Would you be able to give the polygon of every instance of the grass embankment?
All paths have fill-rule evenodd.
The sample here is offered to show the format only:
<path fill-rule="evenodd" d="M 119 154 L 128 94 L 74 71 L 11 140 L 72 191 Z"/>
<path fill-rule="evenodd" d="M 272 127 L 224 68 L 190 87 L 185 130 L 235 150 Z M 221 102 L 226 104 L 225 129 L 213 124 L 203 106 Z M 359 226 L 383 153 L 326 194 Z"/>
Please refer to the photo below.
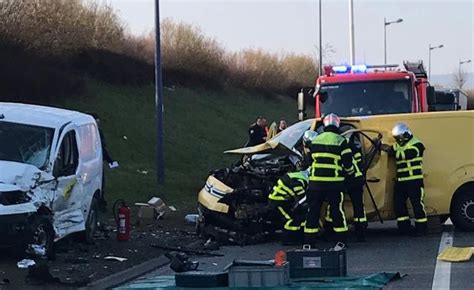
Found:
<path fill-rule="evenodd" d="M 162 197 L 167 204 L 176 206 L 180 211 L 195 211 L 197 193 L 203 185 L 210 170 L 231 164 L 236 161 L 235 157 L 222 155 L 223 150 L 241 147 L 247 141 L 247 127 L 257 115 L 264 115 L 270 122 L 283 117 L 290 121 L 295 121 L 296 113 L 296 103 L 287 97 L 267 98 L 236 89 L 230 89 L 218 92 L 182 88 L 164 89 L 164 132 L 166 179 L 164 186 L 157 186 L 155 154 L 156 136 L 154 113 L 154 88 L 150 86 L 136 88 L 113 86 L 100 83 L 92 83 L 92 90 L 95 95 L 78 99 L 69 99 L 60 105 L 76 110 L 97 112 L 102 117 L 102 126 L 110 153 L 120 164 L 120 168 L 112 170 L 106 168 L 106 195 L 110 205 L 118 198 L 126 199 L 129 203 L 145 202 L 152 196 Z"/>

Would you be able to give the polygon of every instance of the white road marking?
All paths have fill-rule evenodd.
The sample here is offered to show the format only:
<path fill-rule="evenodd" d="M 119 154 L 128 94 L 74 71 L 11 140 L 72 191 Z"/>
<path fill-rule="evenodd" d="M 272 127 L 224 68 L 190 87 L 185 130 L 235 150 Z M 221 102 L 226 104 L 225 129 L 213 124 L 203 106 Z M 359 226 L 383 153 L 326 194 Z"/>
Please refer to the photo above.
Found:
<path fill-rule="evenodd" d="M 439 260 L 437 260 L 433 279 L 432 290 L 441 290 L 450 289 L 451 266 L 451 262 L 447 262 Z M 453 230 L 451 225 L 448 230 L 443 231 L 441 238 L 438 255 L 447 247 L 453 246 Z"/>

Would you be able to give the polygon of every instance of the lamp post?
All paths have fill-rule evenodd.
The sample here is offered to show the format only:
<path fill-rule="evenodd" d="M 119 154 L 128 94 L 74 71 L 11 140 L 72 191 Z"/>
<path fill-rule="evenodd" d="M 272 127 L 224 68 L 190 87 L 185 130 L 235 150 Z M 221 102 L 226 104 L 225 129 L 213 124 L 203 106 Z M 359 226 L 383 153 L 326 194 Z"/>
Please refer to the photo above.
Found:
<path fill-rule="evenodd" d="M 319 75 L 322 75 L 323 73 L 323 63 L 322 56 L 323 58 L 322 48 L 322 16 L 322 0 L 319 0 Z"/>
<path fill-rule="evenodd" d="M 165 178 L 164 153 L 163 130 L 163 117 L 164 107 L 163 103 L 162 80 L 161 53 L 160 28 L 159 0 L 155 0 L 155 103 L 156 125 L 157 141 L 156 148 L 157 178 L 159 184 L 164 184 Z"/>
<path fill-rule="evenodd" d="M 468 60 L 460 61 L 459 64 L 459 75 L 461 75 L 461 65 L 467 63 L 471 63 L 471 61 L 469 58 Z"/>
<path fill-rule="evenodd" d="M 387 21 L 385 17 L 384 18 L 384 63 L 386 66 L 387 62 L 387 46 L 386 33 L 386 29 L 388 25 L 392 24 L 399 23 L 403 22 L 403 19 L 401 18 L 398 19 L 393 21 Z"/>
<path fill-rule="evenodd" d="M 429 44 L 429 69 L 428 76 L 430 79 L 431 75 L 431 51 L 435 49 L 442 48 L 445 46 L 443 44 L 436 46 L 431 46 L 431 44 Z"/>

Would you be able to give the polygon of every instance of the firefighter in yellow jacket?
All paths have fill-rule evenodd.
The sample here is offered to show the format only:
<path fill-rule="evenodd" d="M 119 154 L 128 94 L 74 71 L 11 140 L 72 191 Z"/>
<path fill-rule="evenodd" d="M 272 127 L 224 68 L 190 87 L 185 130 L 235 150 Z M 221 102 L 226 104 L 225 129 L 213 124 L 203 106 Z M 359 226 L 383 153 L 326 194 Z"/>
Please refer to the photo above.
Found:
<path fill-rule="evenodd" d="M 274 205 L 278 213 L 284 221 L 283 232 L 283 244 L 289 245 L 301 243 L 302 240 L 301 231 L 305 218 L 305 213 L 303 209 L 296 206 L 299 200 L 300 200 L 304 197 L 308 183 L 309 170 L 305 171 L 288 173 L 278 180 L 272 191 L 268 197 L 270 204 Z"/>
<path fill-rule="evenodd" d="M 392 146 L 383 145 L 382 149 L 388 152 L 389 155 L 395 157 L 397 170 L 394 194 L 394 205 L 397 218 L 399 232 L 402 234 L 408 234 L 412 232 L 411 224 L 406 202 L 409 198 L 413 208 L 415 219 L 415 234 L 420 235 L 425 234 L 427 229 L 427 217 L 424 204 L 424 197 L 423 156 L 425 148 L 422 142 L 414 136 L 409 127 L 403 123 L 397 123 L 392 130 L 392 135 L 397 142 Z"/>
<path fill-rule="evenodd" d="M 340 118 L 334 114 L 329 114 L 323 120 L 324 128 L 324 132 L 313 139 L 310 149 L 312 161 L 308 189 L 306 194 L 309 205 L 304 231 L 305 235 L 305 243 L 311 244 L 315 243 L 320 234 L 320 227 L 319 223 L 320 217 L 321 207 L 324 201 L 328 201 L 331 208 L 331 214 L 333 230 L 335 234 L 335 240 L 345 242 L 346 234 L 348 229 L 343 206 L 346 176 L 354 175 L 353 159 L 351 150 L 346 139 L 339 134 Z"/>

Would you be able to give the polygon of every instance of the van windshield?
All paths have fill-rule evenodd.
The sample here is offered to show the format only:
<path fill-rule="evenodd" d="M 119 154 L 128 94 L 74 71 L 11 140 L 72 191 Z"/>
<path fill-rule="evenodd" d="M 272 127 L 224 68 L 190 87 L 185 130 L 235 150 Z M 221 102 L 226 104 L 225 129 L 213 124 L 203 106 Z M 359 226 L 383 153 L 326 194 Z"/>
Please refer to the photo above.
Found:
<path fill-rule="evenodd" d="M 52 143 L 54 133 L 54 129 L 50 128 L 14 123 L 1 121 L 0 124 L 0 160 L 24 163 L 33 165 L 42 170 L 46 168 L 49 159 Z"/>
<path fill-rule="evenodd" d="M 390 114 L 403 113 L 407 113 L 411 112 L 411 103 L 412 99 L 410 87 L 410 82 L 407 80 L 389 80 L 386 81 L 351 82 L 325 85 L 321 86 L 320 92 L 327 92 L 327 99 L 321 101 L 321 113 L 324 114 L 334 113 L 343 117 Z"/>

